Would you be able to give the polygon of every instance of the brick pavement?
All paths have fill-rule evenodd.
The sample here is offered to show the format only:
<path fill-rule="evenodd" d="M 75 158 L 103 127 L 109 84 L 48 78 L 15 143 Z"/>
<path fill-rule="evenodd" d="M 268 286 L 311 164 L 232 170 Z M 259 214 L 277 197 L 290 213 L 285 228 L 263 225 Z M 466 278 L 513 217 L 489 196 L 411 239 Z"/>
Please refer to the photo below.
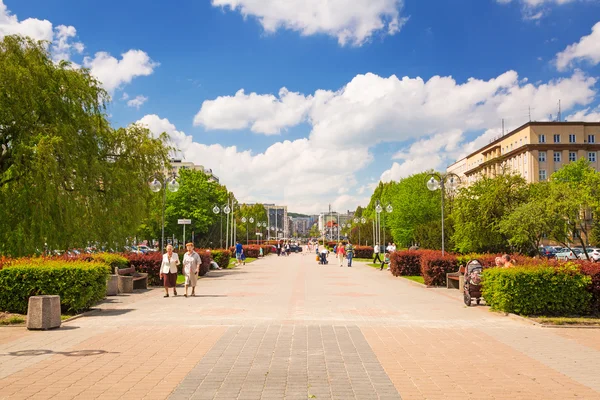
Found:
<path fill-rule="evenodd" d="M 62 329 L 49 332 L 27 332 L 21 328 L 0 328 L 0 398 L 107 398 L 314 399 L 450 399 L 567 398 L 600 399 L 600 374 L 595 373 L 600 365 L 600 330 L 554 329 L 543 328 L 491 312 L 485 307 L 465 307 L 457 291 L 427 288 L 355 262 L 353 268 L 317 264 L 312 255 L 295 254 L 287 258 L 271 256 L 231 271 L 212 271 L 199 284 L 196 298 L 163 298 L 161 289 L 107 299 L 100 311 L 66 323 Z"/>

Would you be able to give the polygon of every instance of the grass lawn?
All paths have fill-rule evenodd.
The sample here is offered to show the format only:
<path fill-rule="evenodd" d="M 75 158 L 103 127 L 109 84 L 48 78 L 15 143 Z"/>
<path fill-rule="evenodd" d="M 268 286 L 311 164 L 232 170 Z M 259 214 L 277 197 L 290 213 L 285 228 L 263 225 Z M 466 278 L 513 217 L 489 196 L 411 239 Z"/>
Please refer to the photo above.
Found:
<path fill-rule="evenodd" d="M 421 284 L 424 284 L 424 278 L 421 276 L 402 276 L 402 278 L 408 279 Z"/>
<path fill-rule="evenodd" d="M 4 326 L 11 325 L 24 324 L 26 321 L 26 315 L 15 314 L 9 313 L 0 313 L 0 325 Z"/>
<path fill-rule="evenodd" d="M 531 317 L 532 320 L 541 324 L 548 325 L 573 325 L 596 326 L 600 326 L 600 317 Z"/>
<path fill-rule="evenodd" d="M 365 263 L 369 266 L 374 268 L 378 268 L 378 270 L 381 266 L 381 264 L 373 263 L 371 258 L 353 258 L 353 261 L 357 261 Z M 385 269 L 390 265 L 385 265 L 384 268 Z"/>

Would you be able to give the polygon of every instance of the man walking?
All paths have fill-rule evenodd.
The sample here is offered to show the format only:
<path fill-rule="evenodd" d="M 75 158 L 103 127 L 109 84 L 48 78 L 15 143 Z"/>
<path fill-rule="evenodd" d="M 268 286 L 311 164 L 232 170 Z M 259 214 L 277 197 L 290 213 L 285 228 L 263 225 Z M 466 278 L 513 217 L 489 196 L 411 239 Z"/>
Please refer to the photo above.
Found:
<path fill-rule="evenodd" d="M 236 256 L 236 261 L 237 265 L 240 265 L 242 263 L 242 259 L 243 249 L 242 244 L 241 244 L 238 239 L 235 246 Z"/>
<path fill-rule="evenodd" d="M 373 263 L 375 264 L 377 260 L 377 263 L 381 263 L 382 262 L 379 255 L 380 253 L 380 248 L 379 243 L 376 243 L 375 247 L 374 245 L 374 256 Z"/>
<path fill-rule="evenodd" d="M 346 256 L 348 260 L 348 267 L 352 267 L 352 263 L 353 255 L 354 250 L 352 245 L 349 241 L 345 248 L 346 254 Z"/>

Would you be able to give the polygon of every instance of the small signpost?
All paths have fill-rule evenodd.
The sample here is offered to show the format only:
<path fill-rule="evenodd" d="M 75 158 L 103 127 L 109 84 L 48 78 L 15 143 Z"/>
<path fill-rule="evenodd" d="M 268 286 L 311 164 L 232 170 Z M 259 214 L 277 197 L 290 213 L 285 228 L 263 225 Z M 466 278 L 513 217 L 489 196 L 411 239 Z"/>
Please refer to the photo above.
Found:
<path fill-rule="evenodd" d="M 191 219 L 178 219 L 178 223 L 179 225 L 183 225 L 183 245 L 185 249 L 185 242 L 186 244 L 185 235 L 185 226 L 191 224 Z"/>

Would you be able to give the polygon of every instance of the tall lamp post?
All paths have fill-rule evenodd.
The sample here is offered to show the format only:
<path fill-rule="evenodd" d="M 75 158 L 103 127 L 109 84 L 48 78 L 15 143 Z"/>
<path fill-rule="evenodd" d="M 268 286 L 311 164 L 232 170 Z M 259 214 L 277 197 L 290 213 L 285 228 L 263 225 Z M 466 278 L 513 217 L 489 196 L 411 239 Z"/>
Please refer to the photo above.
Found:
<path fill-rule="evenodd" d="M 444 199 L 445 189 L 448 188 L 451 190 L 455 190 L 458 186 L 460 182 L 460 178 L 456 174 L 452 173 L 441 174 L 437 173 L 428 174 L 427 188 L 431 191 L 435 191 L 441 188 L 441 217 L 442 239 L 441 243 L 442 245 L 442 257 L 445 253 L 444 222 Z"/>
<path fill-rule="evenodd" d="M 246 224 L 245 225 L 245 228 L 247 235 L 246 245 L 248 245 L 248 224 L 246 223 L 247 221 L 246 217 L 242 217 L 241 219 L 242 223 Z"/>
<path fill-rule="evenodd" d="M 381 242 L 380 235 L 381 235 L 380 228 L 380 215 L 383 210 L 379 200 L 377 200 L 375 209 L 376 213 L 375 230 L 375 239 L 376 243 L 380 243 Z"/>
<path fill-rule="evenodd" d="M 393 212 L 393 208 L 391 204 L 389 202 L 385 209 L 387 213 L 391 213 Z M 385 239 L 385 215 L 384 213 L 383 230 L 383 242 L 385 246 L 386 237 Z"/>
<path fill-rule="evenodd" d="M 252 224 L 254 224 L 255 221 L 253 217 L 250 217 L 249 219 L 249 223 Z M 255 232 L 256 230 L 256 224 L 254 230 Z M 255 243 L 256 241 L 256 233 L 255 235 Z M 248 243 L 248 238 L 247 241 Z"/>
<path fill-rule="evenodd" d="M 163 188 L 162 214 L 161 231 L 161 253 L 164 253 L 164 244 L 165 240 L 164 236 L 165 218 L 166 193 L 167 189 L 172 192 L 177 192 L 180 186 L 176 179 L 175 173 L 173 173 L 170 180 L 169 180 L 167 175 L 161 174 L 155 175 L 154 179 L 149 184 L 150 189 L 157 194 Z M 157 179 L 161 177 L 161 180 Z"/>

